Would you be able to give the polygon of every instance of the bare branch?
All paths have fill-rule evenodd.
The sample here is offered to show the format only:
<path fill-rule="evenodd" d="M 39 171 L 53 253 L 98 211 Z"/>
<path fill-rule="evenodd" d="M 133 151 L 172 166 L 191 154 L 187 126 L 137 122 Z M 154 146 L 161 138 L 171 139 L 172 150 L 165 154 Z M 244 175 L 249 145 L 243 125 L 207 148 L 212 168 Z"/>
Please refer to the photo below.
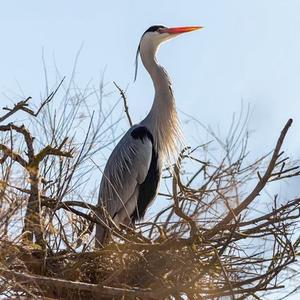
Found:
<path fill-rule="evenodd" d="M 124 108 L 124 110 L 126 114 L 130 127 L 133 125 L 129 112 L 128 104 L 127 103 L 127 99 L 124 91 L 117 85 L 115 81 L 113 81 L 114 84 L 119 91 L 121 96 L 123 100 Z"/>
<path fill-rule="evenodd" d="M 28 98 L 15 104 L 13 108 L 4 107 L 3 110 L 5 110 L 10 111 L 4 115 L 5 116 L 0 117 L 0 123 L 2 122 L 18 111 L 21 110 L 26 112 L 30 114 L 31 115 L 35 114 L 34 113 L 31 109 L 28 108 L 28 101 L 31 100 L 31 97 L 28 97 Z"/>
<path fill-rule="evenodd" d="M 227 224 L 237 216 L 245 209 L 246 209 L 253 200 L 257 197 L 268 181 L 272 175 L 272 173 L 276 165 L 277 160 L 280 156 L 280 152 L 283 142 L 288 131 L 293 121 L 290 118 L 282 130 L 276 145 L 271 159 L 265 174 L 261 177 L 259 181 L 253 190 L 249 195 L 239 206 L 234 209 L 221 221 L 211 230 L 206 232 L 205 235 L 206 238 L 209 238 L 215 235 L 223 226 Z"/>
<path fill-rule="evenodd" d="M 121 288 L 103 286 L 95 284 L 91 284 L 82 282 L 77 282 L 60 279 L 55 278 L 51 278 L 43 276 L 38 276 L 26 274 L 21 273 L 0 268 L 0 272 L 6 277 L 10 278 L 18 282 L 23 283 L 25 282 L 35 284 L 52 287 L 52 288 L 61 289 L 61 288 L 71 290 L 93 292 L 91 293 L 98 297 L 101 296 L 121 296 L 125 295 L 137 297 L 147 297 L 154 298 L 155 294 L 149 290 Z"/>
<path fill-rule="evenodd" d="M 26 99 L 15 104 L 13 108 L 4 107 L 3 110 L 5 110 L 9 111 L 8 113 L 1 117 L 0 118 L 0 123 L 2 122 L 18 111 L 20 110 L 25 112 L 32 116 L 37 117 L 38 115 L 45 105 L 47 105 L 53 98 L 59 89 L 63 82 L 65 78 L 63 78 L 55 90 L 49 94 L 49 95 L 41 104 L 37 111 L 35 113 L 32 109 L 28 108 L 28 102 L 33 98 L 29 97 Z"/>
<path fill-rule="evenodd" d="M 62 147 L 55 148 L 49 145 L 46 146 L 46 147 L 41 150 L 38 154 L 36 154 L 32 163 L 34 165 L 36 165 L 40 163 L 46 156 L 51 155 L 60 156 L 69 158 L 73 158 L 72 157 L 71 151 L 64 151 L 60 150 L 61 148 Z"/>
<path fill-rule="evenodd" d="M 8 156 L 9 157 L 13 160 L 19 163 L 22 167 L 27 168 L 27 164 L 28 165 L 25 159 L 22 158 L 21 155 L 18 154 L 10 149 L 6 146 L 2 144 L 0 144 L 0 151 L 4 152 L 3 153 L 3 157 L 1 159 L 1 163 L 5 163 L 4 162 Z"/>

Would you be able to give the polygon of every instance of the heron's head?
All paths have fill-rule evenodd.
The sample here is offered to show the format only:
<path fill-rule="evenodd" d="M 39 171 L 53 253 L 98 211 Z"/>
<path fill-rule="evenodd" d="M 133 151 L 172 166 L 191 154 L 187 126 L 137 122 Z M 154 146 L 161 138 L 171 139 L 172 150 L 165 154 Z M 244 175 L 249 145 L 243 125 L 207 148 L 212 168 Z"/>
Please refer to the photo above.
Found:
<path fill-rule="evenodd" d="M 142 36 L 140 43 L 141 50 L 143 48 L 156 48 L 162 43 L 180 35 L 180 34 L 200 29 L 201 28 L 203 28 L 199 26 L 179 27 L 169 28 L 162 25 L 154 25 L 147 29 Z"/>
<path fill-rule="evenodd" d="M 141 38 L 139 46 L 137 51 L 136 58 L 136 70 L 135 77 L 136 79 L 138 57 L 139 53 L 147 55 L 151 55 L 154 57 L 157 50 L 160 44 L 178 36 L 179 35 L 188 32 L 195 31 L 204 27 L 198 26 L 176 27 L 169 28 L 162 25 L 155 25 L 148 28 L 144 33 Z"/>

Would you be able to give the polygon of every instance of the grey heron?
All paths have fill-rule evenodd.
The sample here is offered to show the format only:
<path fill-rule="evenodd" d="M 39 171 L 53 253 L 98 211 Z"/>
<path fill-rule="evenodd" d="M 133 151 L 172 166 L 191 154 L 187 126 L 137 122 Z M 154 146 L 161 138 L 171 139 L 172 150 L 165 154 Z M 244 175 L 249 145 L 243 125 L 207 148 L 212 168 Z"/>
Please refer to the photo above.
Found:
<path fill-rule="evenodd" d="M 174 98 L 170 79 L 166 71 L 157 61 L 156 54 L 160 44 L 181 34 L 203 28 L 198 26 L 168 28 L 161 25 L 155 25 L 146 30 L 141 38 L 136 57 L 136 77 L 138 58 L 139 53 L 143 64 L 152 79 L 155 91 L 154 101 L 150 111 L 144 120 L 130 128 L 122 138 L 112 152 L 106 164 L 100 186 L 97 215 L 103 224 L 96 224 L 96 246 L 99 247 L 105 243 L 108 233 L 111 220 L 117 225 L 121 223 L 129 225 L 144 217 L 147 208 L 156 196 L 159 184 L 164 160 L 170 157 L 177 147 L 180 133 Z"/>

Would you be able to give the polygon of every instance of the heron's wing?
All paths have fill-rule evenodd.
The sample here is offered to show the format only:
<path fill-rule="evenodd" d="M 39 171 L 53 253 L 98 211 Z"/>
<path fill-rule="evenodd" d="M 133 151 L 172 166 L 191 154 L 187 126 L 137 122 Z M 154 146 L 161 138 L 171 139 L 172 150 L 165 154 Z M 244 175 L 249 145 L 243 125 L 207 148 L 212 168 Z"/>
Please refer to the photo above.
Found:
<path fill-rule="evenodd" d="M 103 205 L 111 216 L 112 217 L 121 210 L 125 208 L 126 204 L 130 200 L 138 186 L 144 181 L 147 175 L 151 161 L 153 144 L 153 137 L 146 127 L 138 125 L 136 125 L 129 129 L 117 145 L 109 158 L 103 173 L 103 177 L 101 182 L 99 198 L 99 204 Z M 128 212 L 128 218 L 132 212 Z"/>

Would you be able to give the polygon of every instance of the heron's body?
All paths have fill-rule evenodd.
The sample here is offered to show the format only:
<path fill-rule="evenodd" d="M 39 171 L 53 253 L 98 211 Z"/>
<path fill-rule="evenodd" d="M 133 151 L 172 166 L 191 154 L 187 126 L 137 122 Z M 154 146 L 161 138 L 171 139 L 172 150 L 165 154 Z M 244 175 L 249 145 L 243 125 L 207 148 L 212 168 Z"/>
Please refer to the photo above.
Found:
<path fill-rule="evenodd" d="M 122 223 L 129 224 L 131 220 L 134 224 L 134 222 L 144 216 L 146 208 L 156 195 L 158 185 L 160 178 L 162 161 L 158 156 L 158 152 L 154 145 L 153 134 L 144 126 L 140 124 L 131 127 L 123 137 L 113 151 L 107 163 L 100 186 L 102 201 L 106 201 L 105 207 L 116 224 Z M 115 168 L 109 168 L 110 163 L 118 166 Z"/>
<path fill-rule="evenodd" d="M 173 153 L 178 143 L 179 135 L 179 126 L 171 84 L 167 73 L 162 66 L 159 65 L 156 59 L 156 53 L 160 43 L 176 35 L 176 32 L 169 34 L 167 30 L 175 30 L 166 28 L 162 26 L 152 26 L 143 35 L 139 48 L 143 64 L 150 75 L 154 85 L 155 93 L 154 101 L 151 110 L 144 120 L 138 124 L 131 127 L 126 133 L 117 145 L 109 158 L 103 173 L 103 176 L 100 187 L 99 200 L 99 211 L 98 216 L 106 225 L 110 224 L 108 218 L 112 219 L 117 226 L 121 223 L 128 224 L 133 224 L 144 216 L 147 208 L 156 196 L 161 175 L 163 161 Z M 103 226 L 98 224 L 96 228 L 96 245 L 102 245 L 105 241 L 108 231 L 107 226 Z M 198 28 L 189 26 L 189 31 L 185 26 L 187 32 Z"/>

